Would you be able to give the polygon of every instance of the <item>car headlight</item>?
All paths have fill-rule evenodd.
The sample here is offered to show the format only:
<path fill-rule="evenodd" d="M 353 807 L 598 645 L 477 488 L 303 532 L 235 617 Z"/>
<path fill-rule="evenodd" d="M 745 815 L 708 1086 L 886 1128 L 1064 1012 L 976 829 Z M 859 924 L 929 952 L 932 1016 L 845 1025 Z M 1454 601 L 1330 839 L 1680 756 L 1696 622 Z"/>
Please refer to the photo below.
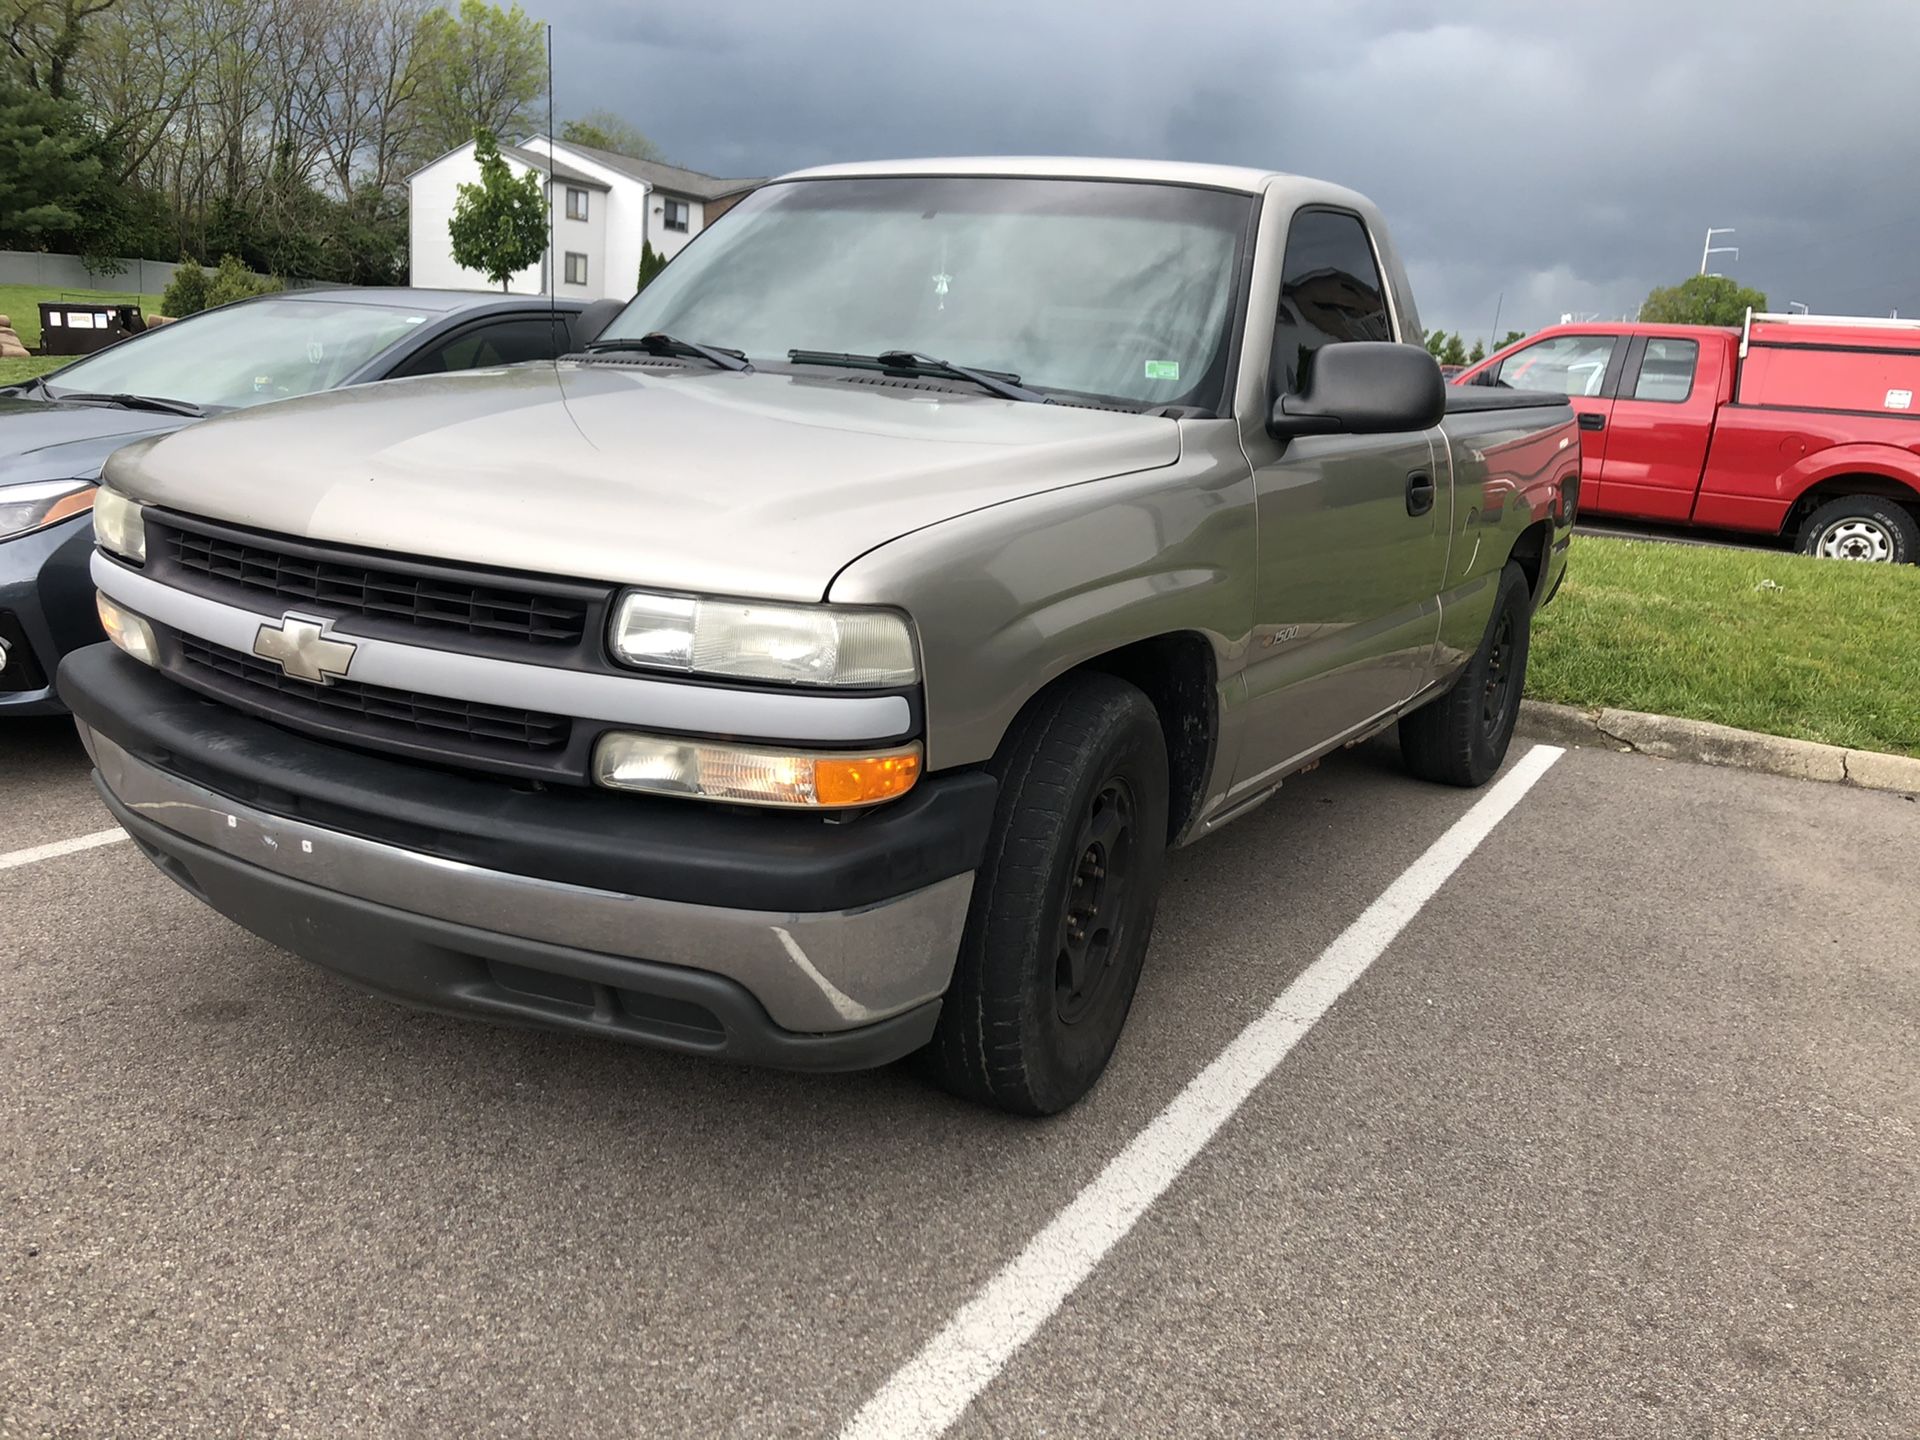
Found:
<path fill-rule="evenodd" d="M 93 500 L 95 541 L 103 550 L 135 563 L 144 563 L 146 550 L 142 506 L 103 486 Z"/>
<path fill-rule="evenodd" d="M 76 478 L 34 482 L 0 488 L 0 539 L 21 535 L 85 513 L 94 503 L 96 481 Z"/>
<path fill-rule="evenodd" d="M 911 633 L 905 618 L 895 612 L 831 606 L 802 606 L 697 598 L 630 591 L 620 597 L 608 636 L 611 652 L 622 663 L 642 668 L 812 686 L 891 687 L 913 684 L 918 675 Z"/>

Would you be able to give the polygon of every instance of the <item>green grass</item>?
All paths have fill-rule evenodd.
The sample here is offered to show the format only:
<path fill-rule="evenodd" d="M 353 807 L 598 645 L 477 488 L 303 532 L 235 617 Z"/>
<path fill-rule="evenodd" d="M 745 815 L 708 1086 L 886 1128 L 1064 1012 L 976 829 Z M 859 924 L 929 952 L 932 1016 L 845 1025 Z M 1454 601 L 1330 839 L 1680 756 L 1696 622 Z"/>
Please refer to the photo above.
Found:
<path fill-rule="evenodd" d="M 160 313 L 158 295 L 108 290 L 73 290 L 16 285 L 0 287 L 0 314 L 10 317 L 14 329 L 28 350 L 38 349 L 40 342 L 39 304 L 43 301 L 133 301 L 140 304 L 144 315 Z M 0 385 L 13 384 L 57 369 L 75 357 L 31 358 L 25 359 L 0 359 Z"/>
<path fill-rule="evenodd" d="M 1856 564 L 1769 552 L 1714 549 L 1580 536 L 1574 540 L 1568 576 L 1557 599 L 1536 619 L 1527 690 L 1533 698 L 1564 704 L 1661 713 L 1854 748 L 1920 756 L 1920 568 Z"/>

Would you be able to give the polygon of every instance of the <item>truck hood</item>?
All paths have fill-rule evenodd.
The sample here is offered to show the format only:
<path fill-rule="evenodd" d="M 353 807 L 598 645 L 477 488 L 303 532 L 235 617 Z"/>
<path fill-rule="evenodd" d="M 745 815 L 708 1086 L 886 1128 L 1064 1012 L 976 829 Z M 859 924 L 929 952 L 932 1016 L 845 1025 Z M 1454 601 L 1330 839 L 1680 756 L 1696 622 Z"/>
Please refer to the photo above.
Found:
<path fill-rule="evenodd" d="M 1036 492 L 1171 464 L 1179 457 L 1179 424 L 1164 417 L 1017 402 L 894 381 L 868 385 L 822 375 L 561 363 L 354 387 L 223 416 L 113 456 L 107 480 L 136 499 L 263 530 L 427 557 L 708 593 L 818 601 L 840 568 L 877 545 L 940 520 Z"/>
<path fill-rule="evenodd" d="M 194 422 L 188 418 L 94 404 L 68 403 L 0 395 L 0 486 L 32 481 L 97 478 L 107 456 L 117 447 L 144 436 L 164 433 Z"/>

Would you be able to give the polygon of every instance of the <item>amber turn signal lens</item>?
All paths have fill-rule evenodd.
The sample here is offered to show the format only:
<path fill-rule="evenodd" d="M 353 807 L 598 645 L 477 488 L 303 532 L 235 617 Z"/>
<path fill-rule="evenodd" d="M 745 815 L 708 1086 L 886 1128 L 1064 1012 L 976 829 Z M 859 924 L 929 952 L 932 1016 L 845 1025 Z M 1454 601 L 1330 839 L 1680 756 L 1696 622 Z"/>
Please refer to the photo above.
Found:
<path fill-rule="evenodd" d="M 817 804 L 829 806 L 854 806 L 890 799 L 905 793 L 916 783 L 921 760 L 917 748 L 911 751 L 851 759 L 819 757 L 814 762 L 814 789 Z"/>

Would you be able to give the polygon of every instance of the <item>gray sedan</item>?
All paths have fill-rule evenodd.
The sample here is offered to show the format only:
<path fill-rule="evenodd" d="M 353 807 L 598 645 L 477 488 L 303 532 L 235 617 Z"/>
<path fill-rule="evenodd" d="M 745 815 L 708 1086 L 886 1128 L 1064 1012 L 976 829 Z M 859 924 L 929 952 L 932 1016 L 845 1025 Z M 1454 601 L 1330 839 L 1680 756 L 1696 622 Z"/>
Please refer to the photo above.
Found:
<path fill-rule="evenodd" d="M 63 653 L 100 638 L 86 567 L 91 540 L 87 511 L 106 455 L 131 441 L 181 428 L 205 416 L 347 385 L 554 358 L 588 340 L 609 309 L 535 296 L 409 289 L 295 291 L 242 301 L 148 331 L 41 378 L 0 390 L 0 717 L 60 711 L 51 680 Z"/>

